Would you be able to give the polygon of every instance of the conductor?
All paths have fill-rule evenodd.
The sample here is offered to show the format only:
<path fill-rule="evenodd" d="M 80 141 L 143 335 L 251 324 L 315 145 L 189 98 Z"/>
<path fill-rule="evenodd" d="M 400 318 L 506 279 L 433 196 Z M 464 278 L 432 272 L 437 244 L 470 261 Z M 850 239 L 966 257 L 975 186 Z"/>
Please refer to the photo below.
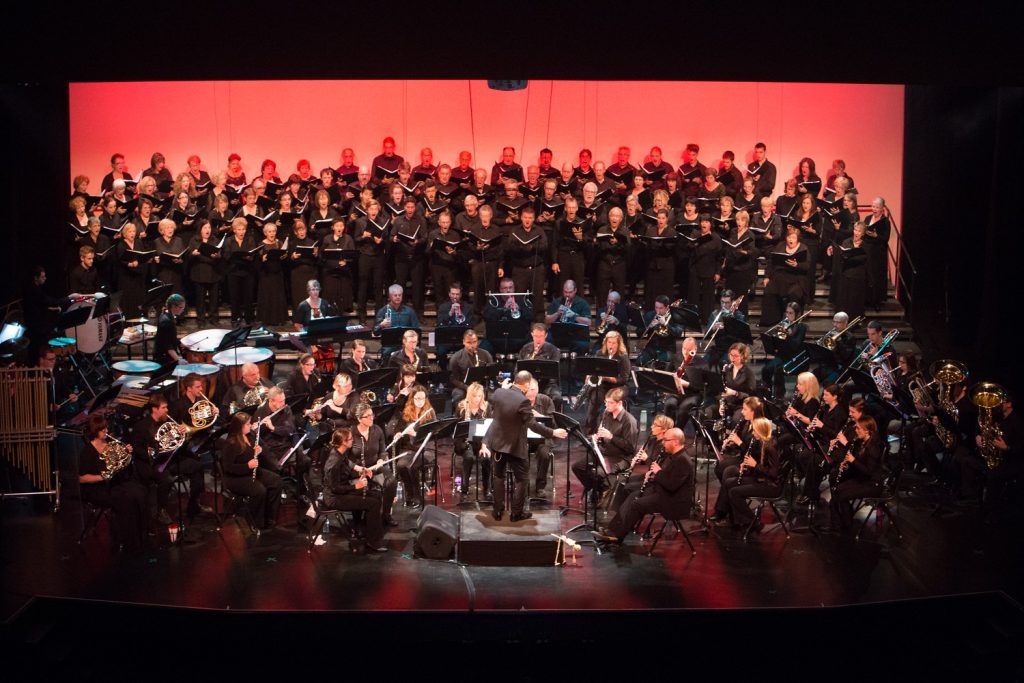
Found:
<path fill-rule="evenodd" d="M 481 451 L 481 457 L 493 457 L 494 465 L 492 469 L 495 482 L 493 487 L 494 505 L 492 515 L 495 520 L 501 520 L 504 512 L 506 468 L 510 467 L 515 484 L 510 519 L 513 522 L 531 518 L 532 514 L 524 511 L 526 492 L 526 481 L 529 467 L 527 434 L 530 429 L 546 438 L 565 439 L 569 433 L 564 429 L 552 429 L 535 421 L 531 405 L 526 395 L 533 377 L 528 371 L 520 371 L 515 376 L 514 384 L 507 383 L 493 393 L 490 399 L 493 420 L 487 431 Z"/>

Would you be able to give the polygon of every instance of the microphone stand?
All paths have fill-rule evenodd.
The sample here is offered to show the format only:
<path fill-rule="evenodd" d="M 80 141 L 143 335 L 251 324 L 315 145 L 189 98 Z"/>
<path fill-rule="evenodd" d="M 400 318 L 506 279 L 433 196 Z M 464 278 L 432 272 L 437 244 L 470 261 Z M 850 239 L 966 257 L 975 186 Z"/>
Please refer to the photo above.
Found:
<path fill-rule="evenodd" d="M 710 533 L 710 528 L 708 512 L 710 506 L 709 495 L 711 468 L 711 459 L 706 457 L 705 460 L 705 489 L 701 532 Z M 716 462 L 721 460 L 721 455 L 705 425 L 698 419 L 691 415 L 691 419 L 695 425 L 700 436 L 702 436 L 706 444 L 706 456 L 709 449 L 714 453 Z M 699 505 L 701 501 L 695 501 L 694 504 Z M 694 489 L 696 497 L 697 487 Z"/>

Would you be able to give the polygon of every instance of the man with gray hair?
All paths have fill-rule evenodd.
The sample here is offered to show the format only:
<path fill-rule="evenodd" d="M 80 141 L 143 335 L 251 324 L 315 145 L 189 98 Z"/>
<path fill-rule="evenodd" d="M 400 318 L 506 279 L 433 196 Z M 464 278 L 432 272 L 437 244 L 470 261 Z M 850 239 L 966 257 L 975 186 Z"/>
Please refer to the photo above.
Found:
<path fill-rule="evenodd" d="M 823 363 L 813 370 L 813 374 L 817 377 L 822 386 L 826 386 L 835 382 L 848 364 L 852 362 L 855 354 L 856 345 L 852 333 L 849 329 L 849 315 L 843 311 L 839 311 L 833 317 L 833 327 L 826 335 L 832 338 L 835 344 L 833 352 L 834 362 Z"/>
<path fill-rule="evenodd" d="M 283 469 L 294 473 L 298 486 L 298 492 L 301 496 L 307 488 L 305 479 L 311 464 L 310 458 L 297 449 L 286 462 L 280 462 L 293 447 L 293 436 L 297 430 L 292 410 L 286 403 L 284 390 L 272 386 L 267 392 L 266 399 L 256 410 L 253 419 L 253 430 L 259 429 L 262 451 L 259 455 L 260 466 L 280 475 Z"/>
<path fill-rule="evenodd" d="M 374 332 L 380 333 L 384 330 L 398 328 L 408 328 L 419 330 L 420 323 L 414 310 L 410 307 L 403 304 L 403 297 L 404 291 L 402 285 L 394 284 L 388 288 L 388 303 L 377 311 L 375 317 Z M 398 349 L 395 345 L 381 348 L 382 359 L 387 359 Z"/>

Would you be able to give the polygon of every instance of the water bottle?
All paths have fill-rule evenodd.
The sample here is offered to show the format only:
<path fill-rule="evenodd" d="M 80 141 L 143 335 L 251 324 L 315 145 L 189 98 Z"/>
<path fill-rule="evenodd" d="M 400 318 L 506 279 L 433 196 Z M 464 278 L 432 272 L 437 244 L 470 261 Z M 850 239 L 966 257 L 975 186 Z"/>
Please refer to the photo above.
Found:
<path fill-rule="evenodd" d="M 395 499 L 396 504 L 402 504 L 405 502 L 404 487 L 403 482 L 400 480 L 397 484 Z"/>
<path fill-rule="evenodd" d="M 458 475 L 454 478 L 454 483 L 453 487 L 455 492 L 461 492 L 462 486 L 462 477 Z"/>
<path fill-rule="evenodd" d="M 648 412 L 645 408 L 640 413 L 640 417 L 639 430 L 641 433 L 647 430 Z"/>

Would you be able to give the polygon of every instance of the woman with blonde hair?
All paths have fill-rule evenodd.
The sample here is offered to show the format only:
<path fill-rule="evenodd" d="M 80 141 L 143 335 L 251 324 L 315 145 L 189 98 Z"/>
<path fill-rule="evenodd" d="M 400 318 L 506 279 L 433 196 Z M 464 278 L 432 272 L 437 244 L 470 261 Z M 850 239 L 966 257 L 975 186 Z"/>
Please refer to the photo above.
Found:
<path fill-rule="evenodd" d="M 468 492 L 469 482 L 476 462 L 480 459 L 480 474 L 477 490 L 479 496 L 480 484 L 483 485 L 485 499 L 491 493 L 491 460 L 486 458 L 479 459 L 480 444 L 472 440 L 457 438 L 454 444 L 454 453 L 462 455 L 462 478 L 459 493 L 461 499 L 465 498 Z M 455 415 L 460 421 L 477 420 L 485 419 L 491 416 L 490 405 L 486 399 L 483 386 L 476 381 L 467 386 L 465 398 L 455 406 Z"/>
<path fill-rule="evenodd" d="M 753 436 L 739 465 L 728 467 L 723 475 L 722 486 L 716 504 L 716 526 L 726 526 L 730 524 L 738 528 L 749 527 L 753 521 L 755 530 L 760 530 L 763 526 L 760 520 L 754 520 L 749 504 L 749 497 L 771 497 L 779 494 L 782 486 L 779 476 L 780 454 L 773 438 L 773 426 L 770 420 L 762 417 L 752 420 Z"/>

